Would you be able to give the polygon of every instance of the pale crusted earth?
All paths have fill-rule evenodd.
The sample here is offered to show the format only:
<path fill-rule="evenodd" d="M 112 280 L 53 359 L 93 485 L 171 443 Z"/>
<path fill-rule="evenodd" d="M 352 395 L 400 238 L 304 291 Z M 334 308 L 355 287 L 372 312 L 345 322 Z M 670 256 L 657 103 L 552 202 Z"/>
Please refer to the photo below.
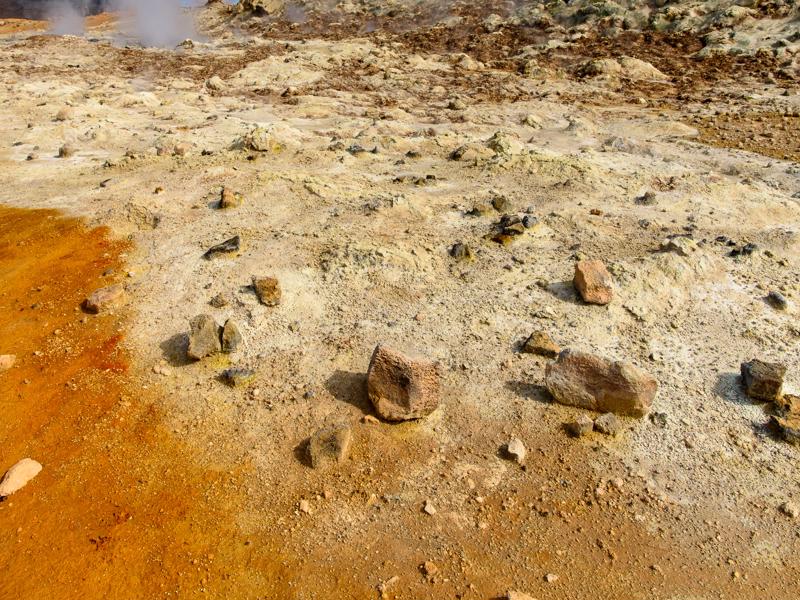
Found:
<path fill-rule="evenodd" d="M 776 311 L 764 299 L 774 289 L 800 305 L 800 163 L 746 150 L 706 146 L 692 120 L 739 108 L 785 115 L 796 136 L 797 80 L 755 82 L 734 73 L 711 94 L 663 103 L 628 85 L 664 85 L 661 73 L 630 62 L 645 75 L 574 78 L 568 68 L 521 74 L 455 52 L 415 50 L 393 36 L 301 37 L 290 27 L 265 37 L 217 4 L 200 12 L 207 40 L 176 50 L 120 48 L 111 29 L 92 30 L 84 37 L 4 36 L 0 42 L 0 201 L 12 206 L 60 208 L 133 240 L 125 284 L 132 317 L 128 337 L 144 386 L 156 387 L 175 434 L 193 445 L 206 464 L 225 470 L 247 465 L 237 518 L 243 537 L 255 545 L 247 564 L 230 564 L 228 582 L 206 581 L 204 597 L 278 598 L 497 598 L 514 588 L 538 598 L 794 598 L 800 581 L 800 521 L 779 510 L 785 502 L 800 503 L 799 449 L 784 443 L 766 425 L 769 413 L 744 395 L 738 381 L 739 362 L 756 357 L 787 364 L 786 392 L 800 391 L 800 323 L 797 310 Z M 654 375 L 661 386 L 653 407 L 659 418 L 625 419 L 623 434 L 572 439 L 561 428 L 583 411 L 553 404 L 542 386 L 546 360 L 517 351 L 535 329 L 546 330 L 559 345 L 629 361 Z M 424 421 L 403 424 L 361 422 L 370 411 L 363 378 L 374 346 L 382 341 L 441 362 L 442 406 Z M 237 321 L 246 342 L 234 356 L 190 362 L 184 357 L 189 319 L 202 312 Z M 345 464 L 323 472 L 310 469 L 302 444 L 319 426 L 343 418 L 354 426 L 353 454 Z M 582 304 L 571 285 L 574 263 L 579 258 L 603 259 L 615 279 L 615 298 L 606 307 Z M 511 214 L 532 214 L 539 222 L 506 247 L 486 238 L 502 214 L 467 215 L 499 194 L 508 197 Z M 249 286 L 253 276 L 277 276 L 283 292 L 279 307 L 262 306 Z M 256 381 L 243 388 L 227 388 L 218 377 L 229 364 L 255 369 Z M 664 239 L 688 233 L 698 244 L 688 256 L 659 250 Z M 200 258 L 209 247 L 241 235 L 240 252 L 208 261 Z M 504 458 L 500 448 L 516 435 L 529 451 L 523 468 Z M 241 149 L 241 139 L 258 126 L 267 130 L 267 151 Z M 216 206 L 223 185 L 243 194 L 242 206 L 221 211 Z M 459 263 L 448 252 L 456 241 L 470 245 L 475 260 Z M 230 300 L 222 309 L 208 304 L 220 292 Z M 728 256 L 749 242 L 757 246 L 752 254 Z M 655 205 L 636 201 L 647 191 L 655 192 Z M 57 158 L 66 143 L 74 154 Z M 434 561 L 437 574 L 419 567 Z M 450 155 L 467 145 L 460 161 Z"/>

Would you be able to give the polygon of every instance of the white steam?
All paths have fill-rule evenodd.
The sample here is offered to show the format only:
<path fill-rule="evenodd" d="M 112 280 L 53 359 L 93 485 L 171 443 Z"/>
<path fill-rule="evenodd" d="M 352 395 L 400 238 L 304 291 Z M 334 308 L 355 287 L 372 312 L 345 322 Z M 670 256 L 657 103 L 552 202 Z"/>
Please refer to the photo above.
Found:
<path fill-rule="evenodd" d="M 45 17 L 51 24 L 51 31 L 57 35 L 79 35 L 83 33 L 84 29 L 84 19 L 83 15 L 76 7 L 73 3 L 66 0 L 52 0 L 47 3 L 44 11 Z"/>

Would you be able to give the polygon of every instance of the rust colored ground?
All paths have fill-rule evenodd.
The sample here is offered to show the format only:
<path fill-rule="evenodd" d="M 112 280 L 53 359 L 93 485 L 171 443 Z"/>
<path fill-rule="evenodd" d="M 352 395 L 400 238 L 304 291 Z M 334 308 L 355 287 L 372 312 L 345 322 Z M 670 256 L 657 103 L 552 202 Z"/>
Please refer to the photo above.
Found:
<path fill-rule="evenodd" d="M 166 430 L 146 391 L 137 385 L 125 350 L 124 315 L 85 316 L 77 307 L 89 292 L 118 279 L 125 243 L 110 240 L 106 230 L 85 228 L 79 220 L 63 218 L 53 211 L 27 211 L 0 207 L 0 352 L 18 355 L 15 367 L 0 375 L 0 472 L 26 456 L 42 462 L 44 471 L 27 486 L 0 504 L 0 598 L 18 600 L 52 598 L 124 598 L 211 597 L 206 592 L 224 593 L 232 583 L 221 565 L 242 564 L 245 546 L 235 535 L 229 504 L 236 500 L 232 474 L 202 467 Z"/>

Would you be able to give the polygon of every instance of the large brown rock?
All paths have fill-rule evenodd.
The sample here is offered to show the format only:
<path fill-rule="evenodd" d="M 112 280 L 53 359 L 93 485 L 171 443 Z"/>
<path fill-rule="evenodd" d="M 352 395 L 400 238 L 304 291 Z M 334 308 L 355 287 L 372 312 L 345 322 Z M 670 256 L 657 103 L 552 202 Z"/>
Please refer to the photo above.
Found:
<path fill-rule="evenodd" d="M 368 395 L 378 415 L 385 420 L 398 421 L 422 418 L 428 415 L 438 407 L 440 395 L 439 379 L 435 363 L 422 359 L 413 358 L 379 343 L 372 356 L 367 375 L 367 387 Z"/>
<path fill-rule="evenodd" d="M 766 401 L 774 401 L 781 398 L 784 378 L 787 370 L 784 365 L 754 359 L 741 364 L 741 371 L 742 381 L 749 396 L 755 399 Z"/>
<path fill-rule="evenodd" d="M 617 414 L 638 417 L 644 416 L 648 411 L 657 391 L 657 382 L 653 377 L 627 362 L 613 361 L 591 354 L 564 349 L 559 355 L 556 361 L 547 365 L 545 383 L 548 390 L 558 402 L 601 412 L 612 412 Z"/>
<path fill-rule="evenodd" d="M 610 303 L 613 297 L 613 279 L 602 261 L 596 260 L 584 260 L 576 263 L 575 268 L 573 283 L 575 287 L 585 302 L 593 304 L 604 305 Z"/>

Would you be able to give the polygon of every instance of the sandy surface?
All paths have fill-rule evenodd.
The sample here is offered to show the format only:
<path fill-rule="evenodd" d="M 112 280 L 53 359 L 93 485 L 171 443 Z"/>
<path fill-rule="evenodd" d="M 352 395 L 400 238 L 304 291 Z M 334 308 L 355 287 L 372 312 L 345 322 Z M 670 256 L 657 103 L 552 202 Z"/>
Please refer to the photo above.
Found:
<path fill-rule="evenodd" d="M 245 18 L 214 4 L 198 13 L 203 35 L 178 50 L 124 47 L 110 28 L 78 37 L 13 34 L 0 37 L 0 200 L 6 206 L 59 209 L 130 244 L 115 277 L 127 287 L 123 346 L 131 366 L 123 386 L 135 406 L 152 408 L 165 435 L 150 443 L 104 430 L 124 451 L 114 470 L 136 462 L 133 448 L 152 458 L 141 469 L 156 479 L 175 446 L 198 473 L 231 474 L 224 486 L 194 474 L 175 488 L 200 491 L 179 528 L 165 517 L 164 534 L 188 544 L 130 546 L 130 537 L 100 548 L 78 535 L 70 554 L 101 552 L 110 569 L 76 560 L 69 576 L 59 566 L 64 550 L 48 552 L 37 566 L 39 577 L 22 585 L 47 537 L 60 535 L 55 524 L 25 538 L 31 503 L 53 513 L 71 496 L 46 491 L 57 479 L 59 454 L 33 444 L 37 430 L 3 431 L 2 470 L 35 448 L 47 474 L 0 506 L 3 535 L 4 547 L 26 547 L 29 559 L 11 561 L 2 585 L 14 597 L 38 597 L 48 580 L 68 582 L 84 597 L 156 597 L 371 598 L 408 598 L 497 598 L 514 588 L 538 598 L 793 598 L 800 578 L 800 522 L 779 509 L 786 502 L 800 503 L 799 452 L 767 427 L 768 409 L 745 396 L 738 380 L 739 363 L 757 357 L 787 365 L 787 392 L 800 390 L 799 313 L 774 310 L 764 299 L 774 289 L 800 304 L 800 168 L 798 66 L 763 52 L 703 55 L 699 33 L 675 31 L 596 36 L 588 30 L 532 29 L 511 19 L 491 33 L 482 15 L 464 15 L 458 25 L 360 34 L 343 17 L 341 30 L 310 17 L 301 24 Z M 520 343 L 535 329 L 546 330 L 560 345 L 629 361 L 655 376 L 661 388 L 649 419 L 625 419 L 623 434 L 572 439 L 562 429 L 583 411 L 552 403 L 543 385 L 546 359 L 518 352 Z M 380 341 L 439 360 L 443 391 L 442 406 L 426 420 L 402 424 L 362 422 L 371 409 L 363 387 L 371 351 Z M 199 313 L 237 320 L 246 342 L 236 354 L 192 363 L 185 356 L 188 320 Z M 343 419 L 354 425 L 353 451 L 347 463 L 328 471 L 310 469 L 302 444 L 318 427 Z M 574 262 L 583 257 L 602 259 L 615 278 L 615 299 L 607 307 L 584 305 L 571 285 Z M 503 194 L 512 212 L 539 220 L 507 247 L 486 239 L 502 214 L 468 215 L 468 211 Z M 138 572 L 156 556 L 190 574 L 162 589 L 155 574 L 127 581 L 119 573 Z M 249 286 L 252 276 L 277 276 L 284 294 L 279 307 L 261 306 Z M 245 388 L 227 388 L 218 377 L 230 365 L 253 368 L 257 379 Z M 776 15 L 745 30 L 751 32 L 798 31 L 791 15 Z M 659 251 L 663 239 L 688 234 L 698 245 L 689 256 Z M 201 254 L 236 234 L 243 240 L 240 252 L 206 262 Z M 500 449 L 514 435 L 529 449 L 523 468 L 504 458 Z M 216 206 L 223 185 L 244 195 L 242 207 L 220 211 Z M 90 482 L 105 467 L 87 447 L 80 472 Z M 448 252 L 456 241 L 470 245 L 475 260 L 458 263 Z M 264 152 L 241 147 L 244 137 L 263 128 Z M 14 335 L 0 336 L 0 354 L 14 353 Z M 208 304 L 220 292 L 230 301 L 220 309 Z M 655 205 L 636 202 L 647 191 L 655 192 Z M 230 518 L 214 531 L 214 510 Z M 751 254 L 730 256 L 748 243 L 757 247 Z M 201 574 L 194 559 L 214 567 Z M 419 567 L 433 561 L 435 575 Z"/>

